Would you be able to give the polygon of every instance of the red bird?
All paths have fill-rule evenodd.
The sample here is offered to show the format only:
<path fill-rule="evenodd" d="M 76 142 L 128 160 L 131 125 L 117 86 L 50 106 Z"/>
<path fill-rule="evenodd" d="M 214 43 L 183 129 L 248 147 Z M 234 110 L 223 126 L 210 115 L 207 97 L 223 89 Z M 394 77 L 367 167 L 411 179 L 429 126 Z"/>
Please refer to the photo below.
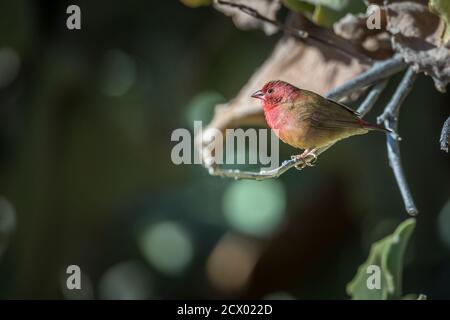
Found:
<path fill-rule="evenodd" d="M 371 124 L 360 118 L 359 114 L 345 105 L 323 97 L 311 91 L 300 89 L 284 81 L 269 81 L 263 88 L 252 95 L 253 98 L 261 99 L 266 120 L 269 126 L 282 141 L 296 148 L 304 149 L 303 153 L 295 158 L 303 159 L 303 166 L 312 165 L 304 160 L 307 156 L 312 156 L 317 159 L 316 151 L 320 148 L 330 145 L 342 139 L 355 135 L 364 134 L 371 130 L 389 132 L 384 128 L 377 125 Z"/>

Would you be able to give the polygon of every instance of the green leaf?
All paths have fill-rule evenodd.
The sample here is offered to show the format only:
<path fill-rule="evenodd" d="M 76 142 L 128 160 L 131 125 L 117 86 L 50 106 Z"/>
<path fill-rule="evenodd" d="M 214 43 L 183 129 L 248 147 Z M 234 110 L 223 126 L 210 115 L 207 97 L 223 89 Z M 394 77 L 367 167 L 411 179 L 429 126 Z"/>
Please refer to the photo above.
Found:
<path fill-rule="evenodd" d="M 427 296 L 423 294 L 409 294 L 405 296 L 401 299 L 404 300 L 427 300 Z"/>
<path fill-rule="evenodd" d="M 296 12 L 300 12 L 308 16 L 308 15 L 313 13 L 315 8 L 315 6 L 309 3 L 299 0 L 282 0 L 283 5 L 285 6 L 289 9 Z"/>
<path fill-rule="evenodd" d="M 313 20 L 316 24 L 321 26 L 330 28 L 333 26 L 334 22 L 338 21 L 342 16 L 340 12 L 329 8 L 325 6 L 321 5 L 317 5 L 315 9 L 313 16 Z"/>
<path fill-rule="evenodd" d="M 189 7 L 195 8 L 198 7 L 203 6 L 207 6 L 212 4 L 212 0 L 180 0 L 183 4 Z"/>
<path fill-rule="evenodd" d="M 447 25 L 450 24 L 450 1 L 446 0 L 430 0 L 429 3 L 429 7 L 432 12 L 439 15 L 447 24 Z"/>
<path fill-rule="evenodd" d="M 284 5 L 291 10 L 302 13 L 316 24 L 325 27 L 332 27 L 333 24 L 348 13 L 356 13 L 363 12 L 367 9 L 362 1 L 336 0 L 282 0 Z"/>
<path fill-rule="evenodd" d="M 351 2 L 348 0 L 302 0 L 304 1 L 311 4 L 318 6 L 323 6 L 337 11 L 345 9 L 349 4 Z"/>
<path fill-rule="evenodd" d="M 444 42 L 447 42 L 450 38 L 450 1 L 448 0 L 430 0 L 429 3 L 429 10 L 434 13 L 440 16 L 441 19 L 445 22 L 446 28 L 445 33 L 444 31 L 443 38 Z"/>
<path fill-rule="evenodd" d="M 403 260 L 407 245 L 415 226 L 415 219 L 410 218 L 399 225 L 395 231 L 390 235 L 374 243 L 371 248 L 369 256 L 365 263 L 360 266 L 355 276 L 347 286 L 347 293 L 354 299 L 380 300 L 391 299 L 400 299 L 401 295 Z M 380 272 L 380 288 L 375 288 L 369 289 L 368 282 L 371 278 L 373 273 L 369 272 L 371 266 L 375 266 L 379 268 Z"/>

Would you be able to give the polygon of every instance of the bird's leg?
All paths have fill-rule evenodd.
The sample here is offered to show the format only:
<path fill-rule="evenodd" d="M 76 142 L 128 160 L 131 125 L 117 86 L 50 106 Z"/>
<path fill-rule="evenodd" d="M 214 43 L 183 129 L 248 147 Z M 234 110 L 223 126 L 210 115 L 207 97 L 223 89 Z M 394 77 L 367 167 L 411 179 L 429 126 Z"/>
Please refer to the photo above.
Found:
<path fill-rule="evenodd" d="M 308 166 L 311 167 L 315 166 L 315 164 L 317 161 L 317 156 L 315 153 L 317 150 L 317 148 L 307 148 L 309 149 L 305 149 L 303 153 L 300 155 L 291 156 L 292 159 L 297 160 L 301 159 L 303 163 L 301 165 L 297 165 L 294 167 L 298 170 L 301 170 Z M 308 162 L 308 161 L 304 160 L 309 156 L 313 156 L 313 160 Z"/>
<path fill-rule="evenodd" d="M 310 149 L 305 149 L 301 156 L 303 160 L 304 159 L 305 159 L 309 156 L 313 157 L 313 160 L 308 162 L 304 161 L 305 162 L 307 166 L 313 167 L 316 163 L 318 158 L 316 154 L 317 148 L 308 148 Z"/>
<path fill-rule="evenodd" d="M 292 155 L 291 158 L 292 160 L 296 161 L 300 159 L 303 161 L 301 164 L 299 164 L 295 165 L 295 169 L 300 170 L 304 169 L 307 166 L 305 161 L 304 160 L 301 156 L 302 155 Z"/>
<path fill-rule="evenodd" d="M 308 152 L 304 155 L 305 158 L 309 156 L 313 157 L 313 160 L 312 160 L 308 162 L 308 166 L 312 166 L 311 167 L 315 166 L 316 162 L 317 162 L 318 158 L 316 154 L 316 153 L 318 149 L 316 148 L 310 148 Z"/>

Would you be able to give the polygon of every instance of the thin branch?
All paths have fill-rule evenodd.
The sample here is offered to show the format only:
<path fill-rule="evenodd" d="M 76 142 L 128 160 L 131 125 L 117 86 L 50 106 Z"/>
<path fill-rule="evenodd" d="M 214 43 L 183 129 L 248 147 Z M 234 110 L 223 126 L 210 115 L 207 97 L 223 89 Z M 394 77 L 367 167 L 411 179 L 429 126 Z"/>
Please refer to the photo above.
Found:
<path fill-rule="evenodd" d="M 392 58 L 379 62 L 375 64 L 368 70 L 353 78 L 342 85 L 337 87 L 328 93 L 326 96 L 328 98 L 337 100 L 342 97 L 347 95 L 352 92 L 360 88 L 366 87 L 378 81 L 389 77 L 399 72 L 407 67 L 407 65 L 399 54 L 395 54 Z"/>
<path fill-rule="evenodd" d="M 276 27 L 281 30 L 285 31 L 285 26 L 280 22 L 276 20 L 271 19 L 261 14 L 256 10 L 246 5 L 245 5 L 237 3 L 228 2 L 230 1 L 217 0 L 217 3 L 221 5 L 227 6 L 238 9 L 244 13 L 248 14 L 256 19 L 263 21 L 272 25 Z M 298 30 L 297 31 L 295 35 L 298 37 L 302 38 L 306 38 L 308 37 L 308 33 L 306 31 Z"/>
<path fill-rule="evenodd" d="M 409 67 L 404 76 L 397 89 L 381 116 L 378 117 L 378 123 L 384 123 L 385 127 L 391 130 L 392 132 L 386 135 L 387 139 L 387 146 L 389 163 L 392 169 L 398 185 L 404 202 L 406 211 L 411 215 L 418 215 L 418 210 L 415 205 L 408 185 L 405 176 L 401 162 L 400 151 L 400 138 L 398 134 L 398 119 L 401 106 L 403 102 L 411 90 L 417 77 L 417 73 L 414 71 L 413 67 Z"/>
<path fill-rule="evenodd" d="M 222 0 L 217 0 L 218 4 L 231 7 L 238 9 L 244 13 L 249 15 L 254 18 L 270 24 L 282 31 L 286 34 L 302 40 L 310 39 L 325 45 L 330 46 L 339 51 L 352 58 L 354 58 L 354 53 L 349 52 L 344 48 L 339 46 L 334 42 L 328 39 L 324 39 L 314 34 L 311 34 L 306 31 L 300 29 L 287 26 L 281 22 L 277 20 L 271 19 L 261 14 L 256 10 L 246 5 Z M 372 63 L 372 59 L 363 55 L 357 57 L 367 63 Z"/>
<path fill-rule="evenodd" d="M 368 113 L 369 113 L 375 104 L 381 94 L 384 90 L 388 82 L 388 78 L 375 84 L 365 99 L 361 104 L 357 110 L 358 113 L 363 117 Z"/>
<path fill-rule="evenodd" d="M 302 165 L 304 162 L 309 163 L 313 162 L 316 159 L 310 155 L 301 160 L 302 159 L 293 159 L 284 161 L 280 166 L 274 169 L 270 170 L 260 170 L 259 172 L 243 171 L 235 169 L 221 169 L 217 167 L 209 167 L 209 174 L 215 176 L 230 178 L 232 178 L 236 180 L 243 179 L 255 180 L 259 181 L 268 179 L 277 178 L 290 169 L 298 165 Z M 332 146 L 332 144 L 328 145 L 328 146 L 321 148 L 316 151 L 317 156 L 324 152 Z"/>
<path fill-rule="evenodd" d="M 441 134 L 440 138 L 441 150 L 446 152 L 448 153 L 449 152 L 450 136 L 450 115 L 449 117 L 444 123 Z"/>
<path fill-rule="evenodd" d="M 378 123 L 386 122 L 384 120 L 392 120 L 390 123 L 397 125 L 398 118 L 402 104 L 414 85 L 414 82 L 417 77 L 417 74 L 413 67 L 409 67 L 392 98 L 381 115 L 377 119 Z M 393 129 L 397 129 L 395 126 Z"/>

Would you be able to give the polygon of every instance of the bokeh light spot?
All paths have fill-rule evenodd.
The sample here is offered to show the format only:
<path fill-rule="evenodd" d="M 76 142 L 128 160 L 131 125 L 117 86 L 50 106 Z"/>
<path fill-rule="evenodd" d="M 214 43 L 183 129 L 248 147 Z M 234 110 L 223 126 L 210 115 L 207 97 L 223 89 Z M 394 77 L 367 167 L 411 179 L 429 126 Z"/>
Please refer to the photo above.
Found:
<path fill-rule="evenodd" d="M 4 197 L 0 197 L 0 258 L 8 246 L 11 234 L 12 234 L 16 227 L 16 218 L 14 209 L 11 203 Z"/>
<path fill-rule="evenodd" d="M 112 300 L 138 300 L 154 298 L 154 294 L 150 285 L 151 281 L 148 269 L 146 267 L 143 263 L 136 261 L 125 261 L 113 266 L 105 272 L 105 273 L 101 278 L 99 284 L 99 296 L 101 299 Z"/>
<path fill-rule="evenodd" d="M 207 271 L 208 277 L 212 285 L 217 289 L 225 293 L 235 293 L 244 287 L 248 281 L 258 258 L 260 251 L 257 245 L 249 240 L 239 236 L 231 234 L 227 234 L 220 240 L 210 255 L 207 262 Z"/>
<path fill-rule="evenodd" d="M 231 226 L 244 233 L 257 236 L 263 236 L 272 232 L 279 226 L 283 219 L 286 206 L 286 197 L 284 187 L 278 180 L 260 182 L 254 181 L 241 181 L 235 182 L 229 186 L 224 195 L 223 200 L 223 207 L 224 213 Z"/>
<path fill-rule="evenodd" d="M 216 105 L 225 101 L 225 98 L 218 93 L 213 91 L 206 91 L 197 95 L 190 100 L 186 109 L 187 111 L 186 116 L 189 128 L 194 128 L 194 121 L 199 121 L 208 122 L 212 117 L 214 113 L 214 108 Z"/>
<path fill-rule="evenodd" d="M 0 50 L 0 88 L 3 88 L 10 84 L 17 76 L 20 68 L 20 59 L 16 51 L 11 48 L 7 47 L 2 47 Z"/>
<path fill-rule="evenodd" d="M 136 68 L 134 60 L 127 54 L 119 50 L 111 50 L 106 53 L 104 60 L 104 66 L 102 78 L 103 79 L 102 86 L 102 92 L 108 96 L 120 96 L 126 93 L 134 83 L 136 78 Z"/>
<path fill-rule="evenodd" d="M 443 241 L 446 246 L 450 249 L 450 200 L 448 200 L 444 207 L 442 209 L 439 215 L 437 222 L 438 231 L 442 241 Z"/>
<path fill-rule="evenodd" d="M 173 222 L 165 221 L 149 226 L 144 232 L 140 240 L 140 246 L 143 253 L 147 260 L 159 271 L 166 274 L 173 275 L 181 273 L 188 265 L 191 261 L 193 256 L 193 246 L 188 232 L 180 225 Z"/>
<path fill-rule="evenodd" d="M 264 300 L 295 300 L 295 297 L 291 295 L 291 294 L 287 292 L 279 291 L 280 292 L 276 292 L 270 293 L 263 297 Z"/>

